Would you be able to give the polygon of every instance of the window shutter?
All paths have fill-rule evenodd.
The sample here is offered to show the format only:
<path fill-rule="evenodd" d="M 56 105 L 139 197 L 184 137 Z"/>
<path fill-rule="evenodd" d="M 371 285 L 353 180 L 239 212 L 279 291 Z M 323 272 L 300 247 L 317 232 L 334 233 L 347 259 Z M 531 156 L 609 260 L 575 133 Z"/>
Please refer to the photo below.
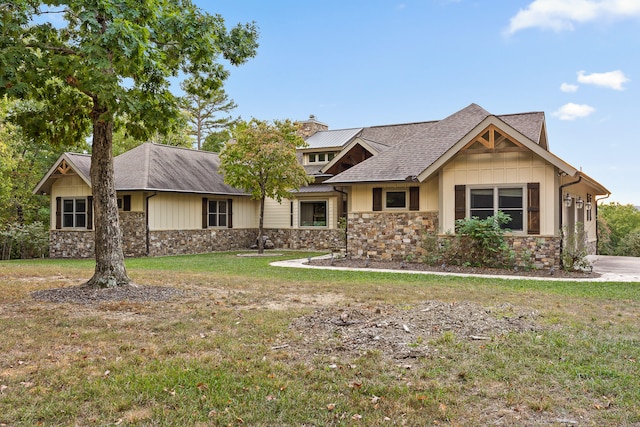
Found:
<path fill-rule="evenodd" d="M 528 201 L 527 205 L 528 207 L 528 234 L 540 234 L 540 189 L 539 191 L 540 183 L 527 183 Z"/>
<path fill-rule="evenodd" d="M 206 198 L 202 198 L 202 228 L 204 229 L 208 228 L 208 199 Z"/>
<path fill-rule="evenodd" d="M 373 188 L 373 211 L 382 211 L 382 188 Z"/>
<path fill-rule="evenodd" d="M 294 219 L 293 215 L 294 213 L 294 206 L 293 202 L 290 202 L 290 227 L 293 227 Z"/>
<path fill-rule="evenodd" d="M 88 195 L 87 200 L 87 226 L 86 226 L 89 230 L 93 229 L 93 197 Z"/>
<path fill-rule="evenodd" d="M 466 216 L 466 185 L 455 185 L 455 220 L 464 219 Z"/>
<path fill-rule="evenodd" d="M 419 210 L 420 206 L 419 193 L 419 187 L 410 187 L 409 192 L 409 210 L 414 211 L 415 211 Z"/>
<path fill-rule="evenodd" d="M 228 219 L 227 224 L 228 224 L 228 228 L 233 228 L 233 224 L 232 220 L 233 216 L 232 201 L 232 199 L 228 199 L 227 204 L 228 215 Z"/>
<path fill-rule="evenodd" d="M 123 198 L 123 211 L 131 211 L 131 195 L 124 195 Z"/>
<path fill-rule="evenodd" d="M 56 197 L 56 201 L 55 220 L 55 228 L 57 229 L 61 229 L 62 227 L 62 198 L 60 197 Z"/>

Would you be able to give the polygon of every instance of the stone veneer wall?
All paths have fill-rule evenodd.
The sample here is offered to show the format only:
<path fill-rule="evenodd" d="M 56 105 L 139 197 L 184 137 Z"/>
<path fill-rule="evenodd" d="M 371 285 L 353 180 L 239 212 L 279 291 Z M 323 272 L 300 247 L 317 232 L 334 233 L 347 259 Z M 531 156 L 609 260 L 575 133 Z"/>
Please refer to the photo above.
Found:
<path fill-rule="evenodd" d="M 93 231 L 69 230 L 50 230 L 49 255 L 52 258 L 88 258 L 94 256 L 94 235 Z"/>
<path fill-rule="evenodd" d="M 437 212 L 368 212 L 366 213 L 350 213 L 348 217 L 348 244 L 347 253 L 354 258 L 364 258 L 369 257 L 373 259 L 388 260 L 405 260 L 408 256 L 419 256 L 421 239 L 424 231 L 433 231 L 437 229 L 439 220 Z"/>
<path fill-rule="evenodd" d="M 206 253 L 217 251 L 239 250 L 248 249 L 255 241 L 257 234 L 257 229 L 204 229 L 200 230 L 180 230 L 150 231 L 149 256 L 179 255 L 184 254 Z"/>
<path fill-rule="evenodd" d="M 123 252 L 126 257 L 141 257 L 146 255 L 146 220 L 144 212 L 120 212 L 120 226 L 123 238 Z"/>
<path fill-rule="evenodd" d="M 300 249 L 316 250 L 337 249 L 345 247 L 344 232 L 340 229 L 312 229 L 266 229 L 264 234 L 274 243 L 275 248 Z"/>
<path fill-rule="evenodd" d="M 349 213 L 348 230 L 348 254 L 354 258 L 367 258 L 386 260 L 404 260 L 408 257 L 414 257 L 417 261 L 423 252 L 421 244 L 424 231 L 435 231 L 438 227 L 438 214 L 434 212 L 413 212 L 391 213 L 390 212 Z M 506 236 L 505 240 L 515 253 L 517 265 L 542 269 L 560 268 L 560 237 L 548 236 Z M 440 240 L 453 239 L 453 236 L 439 236 Z"/>

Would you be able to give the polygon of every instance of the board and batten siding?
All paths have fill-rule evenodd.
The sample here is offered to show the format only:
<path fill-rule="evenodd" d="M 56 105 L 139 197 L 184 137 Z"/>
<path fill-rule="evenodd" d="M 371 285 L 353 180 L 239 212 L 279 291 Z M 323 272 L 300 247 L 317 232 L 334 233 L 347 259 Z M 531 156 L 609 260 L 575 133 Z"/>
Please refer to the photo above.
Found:
<path fill-rule="evenodd" d="M 245 197 L 238 197 L 192 194 L 168 193 L 159 193 L 149 199 L 149 229 L 153 231 L 174 230 L 191 230 L 202 229 L 202 198 L 206 197 L 212 200 L 226 200 L 230 198 L 233 200 L 233 228 L 251 228 L 256 227 L 257 221 L 255 203 Z"/>
<path fill-rule="evenodd" d="M 419 211 L 427 212 L 430 211 L 434 212 L 438 210 L 439 189 L 437 177 L 430 179 L 423 183 L 415 183 L 411 182 L 401 183 L 382 183 L 355 185 L 351 188 L 350 193 L 351 198 L 349 207 L 349 211 L 354 213 L 371 212 L 373 205 L 373 189 L 375 188 L 398 190 L 407 190 L 411 187 L 419 187 Z"/>
<path fill-rule="evenodd" d="M 456 185 L 475 186 L 497 186 L 512 185 L 524 187 L 525 191 L 528 183 L 540 183 L 540 235 L 556 235 L 559 228 L 559 219 L 554 208 L 556 203 L 558 186 L 557 169 L 543 159 L 530 152 L 506 152 L 508 153 L 477 154 L 461 153 L 441 169 L 441 185 L 440 190 L 443 196 L 441 210 L 441 232 L 455 229 L 455 193 L 454 189 Z"/>

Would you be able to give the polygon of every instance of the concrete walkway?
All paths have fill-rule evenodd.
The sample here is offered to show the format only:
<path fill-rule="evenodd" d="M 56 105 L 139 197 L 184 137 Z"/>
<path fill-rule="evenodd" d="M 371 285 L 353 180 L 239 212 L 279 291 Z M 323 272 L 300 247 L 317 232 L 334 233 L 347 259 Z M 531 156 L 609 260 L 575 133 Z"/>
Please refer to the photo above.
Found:
<path fill-rule="evenodd" d="M 497 275 L 461 274 L 457 273 L 424 271 L 400 270 L 391 270 L 367 268 L 366 271 L 375 272 L 389 272 L 403 274 L 427 274 L 448 276 L 471 277 L 494 278 L 500 279 L 531 280 L 569 281 L 588 282 L 638 282 L 640 285 L 640 258 L 626 257 L 596 256 L 588 256 L 588 260 L 592 263 L 594 272 L 599 273 L 601 277 L 580 279 L 571 278 L 537 277 Z M 313 269 L 328 269 L 350 271 L 362 271 L 362 268 L 337 267 L 308 264 L 308 258 L 289 260 L 272 262 L 270 265 L 280 267 L 302 268 Z M 325 255 L 317 258 L 329 258 L 331 255 Z"/>

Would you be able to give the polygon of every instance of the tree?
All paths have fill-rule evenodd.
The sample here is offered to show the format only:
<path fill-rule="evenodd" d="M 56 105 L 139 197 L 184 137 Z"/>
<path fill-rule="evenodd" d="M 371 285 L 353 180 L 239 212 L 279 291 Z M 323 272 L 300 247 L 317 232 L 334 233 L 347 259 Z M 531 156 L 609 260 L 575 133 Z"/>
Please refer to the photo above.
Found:
<path fill-rule="evenodd" d="M 228 142 L 231 138 L 231 134 L 229 130 L 225 129 L 217 132 L 212 132 L 206 136 L 205 140 L 202 146 L 202 150 L 207 151 L 218 153 L 221 151 L 227 141 Z"/>
<path fill-rule="evenodd" d="M 619 203 L 612 202 L 598 206 L 598 236 L 599 234 L 598 249 L 599 253 L 606 255 L 631 255 L 630 248 L 633 248 L 632 240 L 627 241 L 633 233 L 640 233 L 640 211 L 634 206 L 630 204 L 623 205 Z"/>
<path fill-rule="evenodd" d="M 248 122 L 242 121 L 236 124 L 232 132 L 234 139 L 227 144 L 220 154 L 221 164 L 220 168 L 224 176 L 225 182 L 234 187 L 242 189 L 251 195 L 253 199 L 260 201 L 258 237 L 258 252 L 263 254 L 264 248 L 263 233 L 265 201 L 267 197 L 280 201 L 291 196 L 290 190 L 295 190 L 312 182 L 313 178 L 308 176 L 303 168 L 297 160 L 296 149 L 306 145 L 305 141 L 297 134 L 298 126 L 289 120 L 269 122 L 253 119 Z"/>
<path fill-rule="evenodd" d="M 180 87 L 187 93 L 181 99 L 182 108 L 187 112 L 187 119 L 192 126 L 192 133 L 195 137 L 198 150 L 201 150 L 206 137 L 214 130 L 218 129 L 227 128 L 235 121 L 231 116 L 223 117 L 217 117 L 217 114 L 221 112 L 227 113 L 237 107 L 234 101 L 230 99 L 222 87 L 208 88 L 197 78 L 186 79 Z"/>
<path fill-rule="evenodd" d="M 169 79 L 182 73 L 187 76 L 197 76 L 204 86 L 211 89 L 220 87 L 228 73 L 219 62 L 220 55 L 232 65 L 238 65 L 255 55 L 257 44 L 257 30 L 254 24 L 239 25 L 227 32 L 222 16 L 206 14 L 193 5 L 190 0 L 51 0 L 45 1 L 15 0 L 0 4 L 2 20 L 0 31 L 0 95 L 32 100 L 52 106 L 50 113 L 32 118 L 39 128 L 51 127 L 51 132 L 43 134 L 43 138 L 52 143 L 61 143 L 75 140 L 89 127 L 93 136 L 90 175 L 92 184 L 95 231 L 95 274 L 85 285 L 104 287 L 130 284 L 130 280 L 125 269 L 113 171 L 112 141 L 115 117 L 126 114 L 136 126 L 132 127 L 137 139 L 156 131 L 164 134 L 178 115 L 178 102 L 169 89 Z"/>
<path fill-rule="evenodd" d="M 150 140 L 156 143 L 187 148 L 193 147 L 193 142 L 188 124 L 184 113 L 181 112 L 177 122 L 168 133 L 162 134 L 157 131 L 148 136 Z M 114 158 L 115 157 L 140 145 L 148 140 L 134 137 L 132 133 L 128 131 L 128 128 L 135 125 L 130 124 L 128 117 L 117 117 L 114 125 L 113 142 L 112 140 Z"/>

